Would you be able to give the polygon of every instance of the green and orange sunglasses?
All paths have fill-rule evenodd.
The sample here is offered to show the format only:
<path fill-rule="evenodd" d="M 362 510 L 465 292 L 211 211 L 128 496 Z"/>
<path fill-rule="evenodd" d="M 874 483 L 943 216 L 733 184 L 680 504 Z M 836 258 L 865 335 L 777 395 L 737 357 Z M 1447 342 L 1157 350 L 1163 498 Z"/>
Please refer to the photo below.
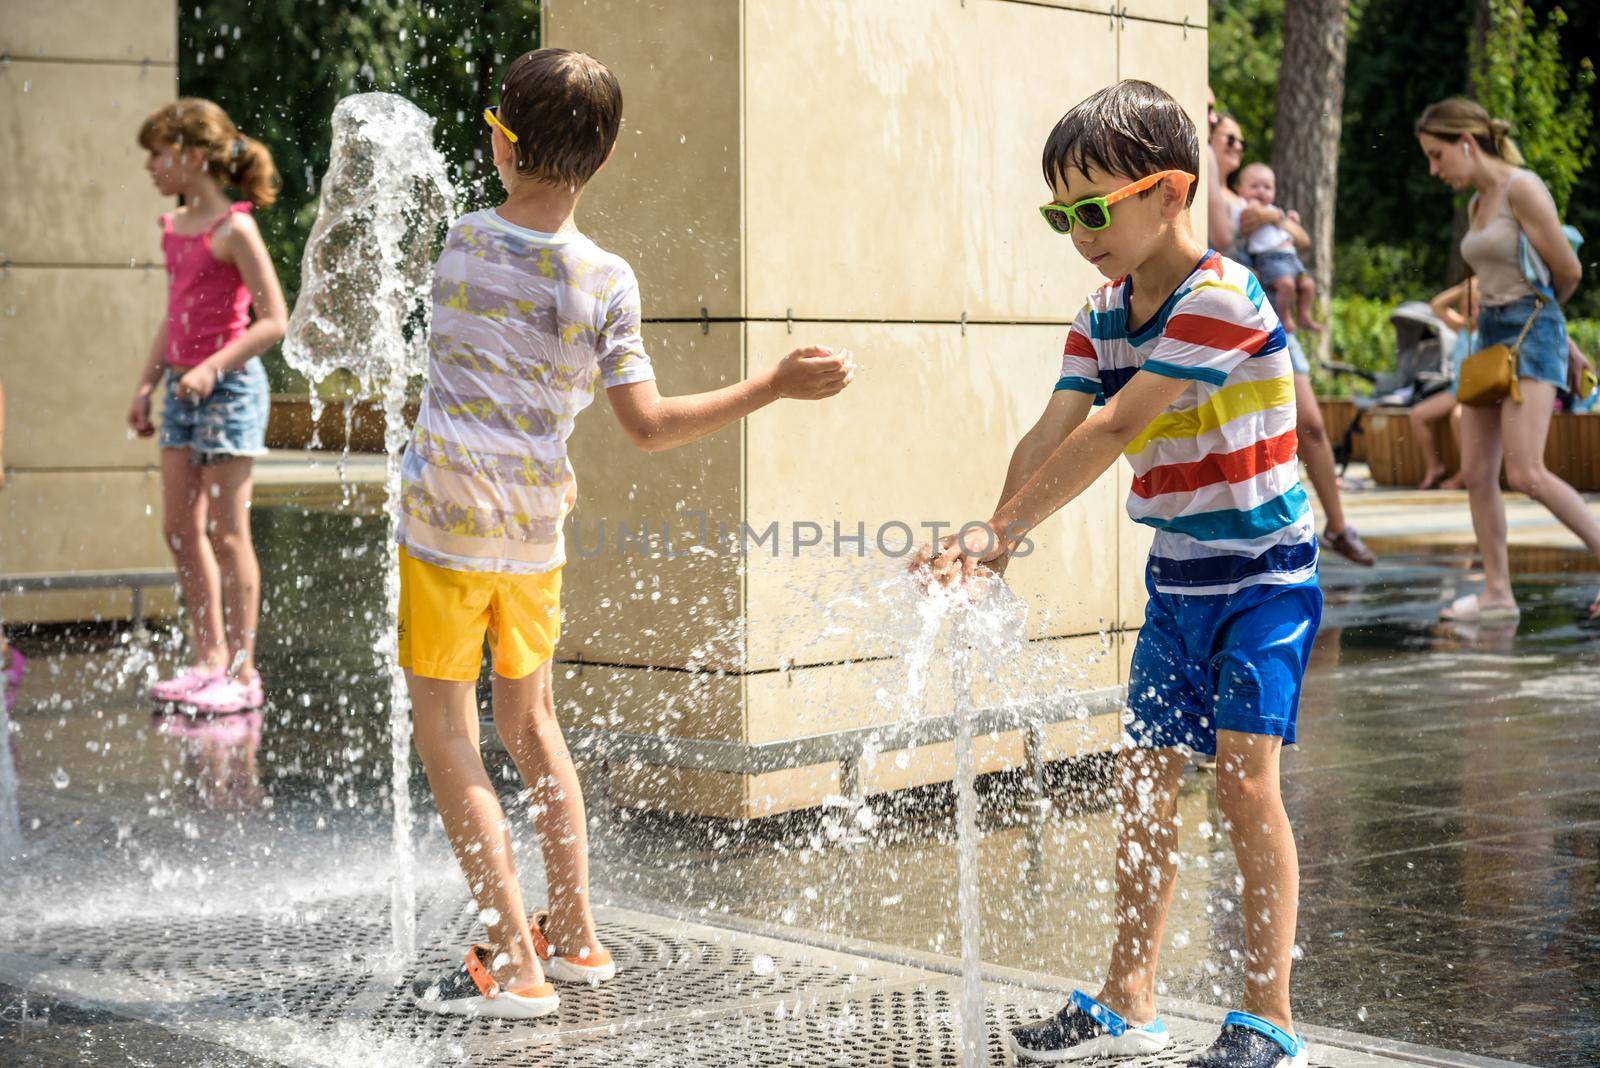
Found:
<path fill-rule="evenodd" d="M 1086 198 L 1069 205 L 1052 202 L 1040 207 L 1041 214 L 1053 230 L 1061 235 L 1070 234 L 1077 223 L 1092 231 L 1104 230 L 1111 223 L 1111 205 L 1147 190 L 1168 177 L 1179 174 L 1185 181 L 1186 187 L 1197 179 L 1194 174 L 1180 170 L 1168 169 L 1149 175 L 1106 195 Z"/>

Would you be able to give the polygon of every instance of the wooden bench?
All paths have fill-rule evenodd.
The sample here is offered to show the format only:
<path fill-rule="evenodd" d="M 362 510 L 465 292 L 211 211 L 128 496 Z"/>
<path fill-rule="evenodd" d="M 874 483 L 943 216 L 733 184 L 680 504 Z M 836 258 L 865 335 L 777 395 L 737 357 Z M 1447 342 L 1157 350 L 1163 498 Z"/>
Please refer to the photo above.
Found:
<path fill-rule="evenodd" d="M 367 398 L 347 403 L 337 400 L 326 402 L 314 420 L 310 397 L 306 395 L 273 394 L 265 441 L 269 448 L 303 450 L 315 447 L 320 450 L 380 453 L 385 451 L 385 416 L 380 403 Z M 408 426 L 414 423 L 420 402 L 414 398 L 407 401 L 403 415 Z"/>
<path fill-rule="evenodd" d="M 1425 475 L 1425 463 L 1415 440 L 1406 408 L 1379 407 L 1369 411 L 1364 421 L 1367 461 L 1375 483 L 1387 486 L 1416 486 Z M 1600 492 L 1600 413 L 1555 413 L 1552 417 L 1545 453 L 1546 467 L 1581 491 Z M 1446 469 L 1452 474 L 1459 469 L 1460 457 L 1446 420 L 1439 420 L 1431 428 Z"/>

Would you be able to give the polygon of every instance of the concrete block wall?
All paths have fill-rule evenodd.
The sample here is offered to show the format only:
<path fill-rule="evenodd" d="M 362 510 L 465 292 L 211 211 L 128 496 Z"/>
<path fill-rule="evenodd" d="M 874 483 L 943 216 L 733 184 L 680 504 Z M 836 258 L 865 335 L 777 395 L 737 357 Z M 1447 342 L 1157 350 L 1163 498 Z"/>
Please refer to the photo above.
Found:
<path fill-rule="evenodd" d="M 635 265 L 644 295 L 647 337 L 665 393 L 685 392 L 735 381 L 804 342 L 850 347 L 863 367 L 853 387 L 830 404 L 778 404 L 694 446 L 652 456 L 633 453 L 603 409 L 581 420 L 573 444 L 583 536 L 699 510 L 710 527 L 813 521 L 875 531 L 883 522 L 987 518 L 1013 445 L 1042 410 L 1055 379 L 1066 328 L 1099 278 L 1036 214 L 1047 195 L 1037 163 L 1047 132 L 1069 105 L 1120 77 L 1143 77 L 1169 88 L 1201 122 L 1207 77 L 1204 0 L 1141 0 L 1115 5 L 969 0 L 553 0 L 545 6 L 545 42 L 595 53 L 619 74 L 626 112 L 617 154 L 586 193 L 580 225 Z M 873 698 L 869 658 L 883 652 L 868 634 L 832 632 L 804 608 L 860 577 L 859 568 L 819 568 L 804 596 L 796 596 L 794 563 L 685 556 L 657 560 L 607 551 L 569 564 L 559 693 L 574 724 L 751 744 L 891 721 L 901 713 Z M 1036 533 L 1037 551 L 1007 576 L 1033 606 L 1030 637 L 1066 643 L 1088 690 L 1123 680 L 1143 605 L 1142 564 L 1149 537 L 1122 515 L 1129 474 L 1123 464 Z M 634 765 L 612 771 L 617 799 L 729 817 L 759 816 L 817 804 L 839 789 L 837 764 L 754 776 Z M 864 775 L 869 792 L 949 778 L 948 744 L 877 763 Z M 1050 732 L 1046 745 L 1055 756 L 1107 745 L 1116 733 L 1110 716 Z M 979 767 L 992 770 L 1019 762 L 1022 742 L 1013 733 L 986 743 Z"/>
<path fill-rule="evenodd" d="M 157 217 L 170 206 L 157 195 L 144 170 L 144 153 L 134 138 L 147 112 L 176 96 L 176 10 L 172 0 L 6 0 L 0 14 L 0 190 L 0 370 L 7 398 L 6 487 L 0 494 L 0 574 L 17 575 L 161 568 L 171 563 L 160 536 L 158 459 L 153 442 L 129 438 L 124 418 L 133 383 L 163 314 L 165 295 Z M 130 592 L 109 590 L 0 596 L 0 617 L 12 622 L 127 616 Z M 171 607 L 171 595 L 159 594 L 146 603 L 156 611 Z"/>

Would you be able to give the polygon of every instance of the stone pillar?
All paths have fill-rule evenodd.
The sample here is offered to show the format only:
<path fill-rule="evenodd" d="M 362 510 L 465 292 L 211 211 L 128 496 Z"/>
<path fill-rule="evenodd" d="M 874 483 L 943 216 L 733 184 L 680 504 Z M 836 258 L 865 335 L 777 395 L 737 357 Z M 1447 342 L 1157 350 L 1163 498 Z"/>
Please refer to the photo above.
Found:
<path fill-rule="evenodd" d="M 158 196 L 144 170 L 145 155 L 135 138 L 146 113 L 176 96 L 177 26 L 173 0 L 7 0 L 0 8 L 0 190 L 0 371 L 7 399 L 6 486 L 0 493 L 0 576 L 170 568 L 161 538 L 158 457 L 153 441 L 130 438 L 124 419 L 133 385 L 163 315 L 166 281 L 161 264 L 157 218 L 169 205 Z M 126 617 L 131 609 L 128 589 L 0 596 L 0 617 L 10 622 Z M 172 595 L 165 590 L 146 597 L 146 611 L 171 610 Z"/>
<path fill-rule="evenodd" d="M 702 510 L 710 528 L 778 525 L 786 554 L 794 522 L 820 523 L 829 552 L 836 519 L 850 536 L 863 521 L 870 544 L 881 523 L 987 518 L 1013 446 L 1041 412 L 1056 380 L 1066 328 L 1099 278 L 1036 213 L 1048 196 L 1038 163 L 1047 132 L 1070 105 L 1121 76 L 1147 77 L 1171 89 L 1201 122 L 1207 65 L 1204 0 L 1136 0 L 1101 15 L 1050 3 L 964 0 L 547 0 L 545 42 L 591 52 L 613 68 L 622 82 L 626 114 L 616 154 L 587 192 L 578 218 L 585 231 L 632 262 L 641 280 L 648 342 L 665 393 L 690 392 L 737 380 L 805 342 L 850 347 L 864 369 L 842 398 L 823 404 L 782 403 L 687 449 L 647 456 L 630 448 L 599 399 L 572 439 L 580 501 L 570 541 L 593 550 L 595 531 Z M 870 639 L 821 632 L 791 587 L 804 568 L 755 557 L 650 559 L 606 545 L 592 558 L 575 551 L 566 575 L 566 627 L 556 685 L 566 724 L 751 745 L 889 722 L 901 715 L 870 693 Z M 1029 635 L 1054 642 L 1084 668 L 1085 690 L 1120 682 L 1143 609 L 1142 565 L 1149 538 L 1122 514 L 1129 474 L 1122 464 L 1036 533 L 1037 550 L 1008 574 L 1017 591 L 1035 605 Z M 611 769 L 616 800 L 743 818 L 814 805 L 842 789 L 838 762 L 754 775 L 633 763 Z M 942 743 L 860 768 L 866 793 L 950 778 L 951 746 Z M 1105 747 L 1117 729 L 1111 716 L 1045 731 L 1046 757 Z M 980 771 L 1023 764 L 1023 739 L 1015 731 L 979 748 Z M 821 586 L 858 579 L 862 569 L 821 567 Z"/>

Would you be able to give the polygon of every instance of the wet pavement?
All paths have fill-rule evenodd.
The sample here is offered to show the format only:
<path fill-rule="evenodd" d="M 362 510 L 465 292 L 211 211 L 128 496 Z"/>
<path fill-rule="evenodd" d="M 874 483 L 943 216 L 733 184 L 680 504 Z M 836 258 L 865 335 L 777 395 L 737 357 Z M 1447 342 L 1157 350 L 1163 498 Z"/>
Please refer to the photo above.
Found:
<path fill-rule="evenodd" d="M 1436 609 L 1472 581 L 1461 553 L 1390 553 L 1377 571 L 1326 566 L 1327 612 L 1301 714 L 1301 743 L 1285 757 L 1285 788 L 1304 870 L 1295 999 L 1301 1022 L 1539 1065 L 1595 1065 L 1600 1052 L 1600 629 L 1579 620 L 1599 576 L 1574 570 L 1575 557 L 1546 549 L 1517 586 L 1525 613 L 1518 627 L 1444 627 Z M 143 641 L 104 628 L 16 635 L 34 661 L 15 715 L 29 856 L 0 873 L 0 947 L 42 929 L 102 930 L 110 953 L 127 917 L 261 915 L 332 895 L 385 895 L 388 757 L 376 657 L 362 629 L 380 612 L 378 519 L 354 526 L 331 488 L 309 513 L 282 503 L 259 508 L 256 521 L 270 603 L 261 658 L 273 701 L 256 724 L 242 718 L 197 723 L 154 717 L 138 696 L 144 676 L 177 655 L 170 631 Z M 940 955 L 958 951 L 950 791 L 930 788 L 878 800 L 865 814 L 833 809 L 745 826 L 623 812 L 605 805 L 601 777 L 592 774 L 597 882 L 603 897 L 785 927 L 805 937 L 852 938 Z M 1089 981 L 1098 975 L 1109 935 L 1112 819 L 1105 805 L 1103 760 L 1054 767 L 1051 803 L 1033 807 L 1010 776 L 984 780 L 983 957 L 996 965 Z M 1183 861 L 1161 974 L 1170 997 L 1225 1007 L 1240 988 L 1241 943 L 1232 854 L 1218 833 L 1207 772 L 1194 772 L 1183 796 Z M 25 1047 L 35 1063 L 220 1063 L 210 1045 L 128 1054 L 167 1039 L 144 1024 L 56 1003 L 48 1026 L 21 1004 L 27 983 L 1 970 L 0 1063 Z M 418 887 L 425 897 L 466 900 L 416 777 L 423 829 Z"/>

